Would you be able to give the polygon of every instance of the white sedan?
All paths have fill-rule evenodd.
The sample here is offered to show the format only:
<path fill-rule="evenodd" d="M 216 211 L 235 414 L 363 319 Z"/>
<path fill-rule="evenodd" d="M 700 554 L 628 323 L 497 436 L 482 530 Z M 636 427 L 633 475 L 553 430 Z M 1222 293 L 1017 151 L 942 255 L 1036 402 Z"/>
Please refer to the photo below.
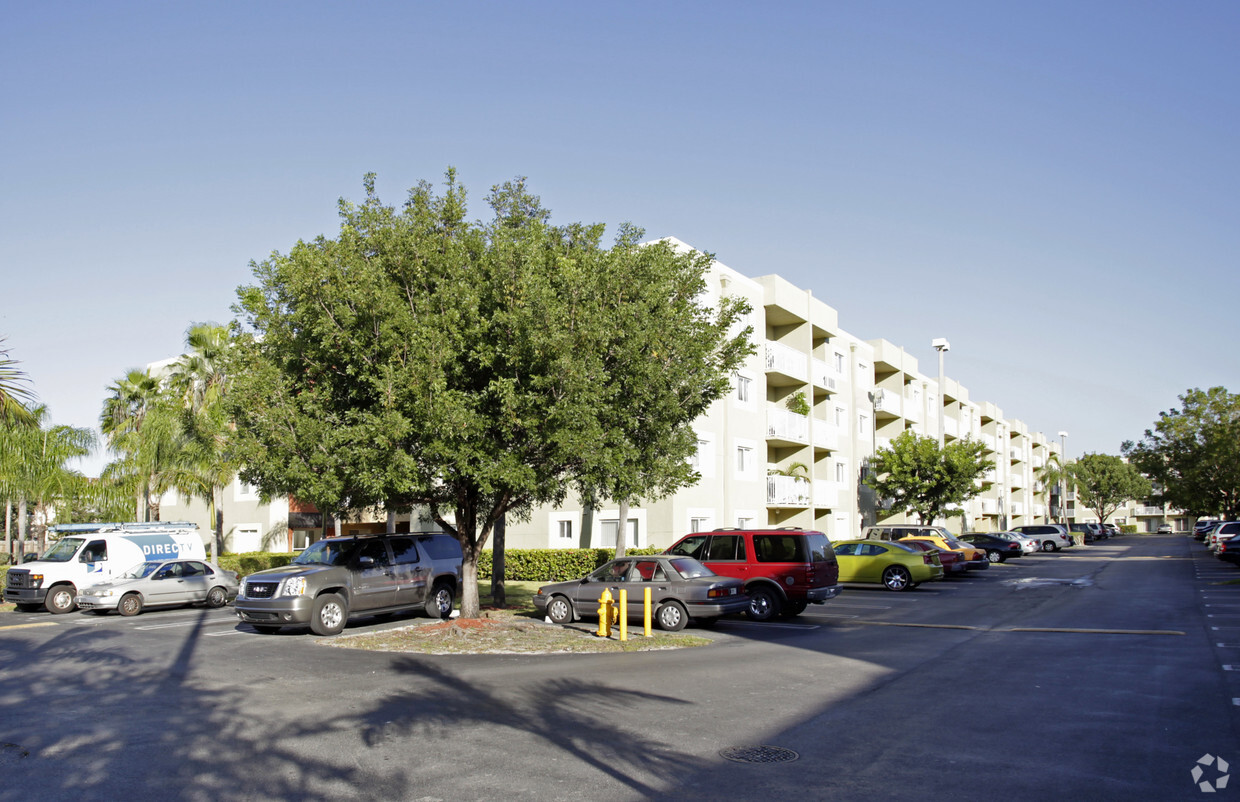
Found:
<path fill-rule="evenodd" d="M 80 591 L 76 600 L 78 607 L 101 615 L 116 609 L 123 617 L 136 615 L 146 608 L 184 605 L 201 603 L 214 608 L 222 607 L 236 597 L 239 585 L 237 575 L 206 561 L 192 560 L 146 561 L 135 566 L 110 582 L 88 587 Z"/>
<path fill-rule="evenodd" d="M 1014 532 L 1006 531 L 988 533 L 995 537 L 1019 543 L 1021 546 L 1023 554 L 1029 554 L 1037 552 L 1041 549 L 1041 541 L 1034 537 Z"/>

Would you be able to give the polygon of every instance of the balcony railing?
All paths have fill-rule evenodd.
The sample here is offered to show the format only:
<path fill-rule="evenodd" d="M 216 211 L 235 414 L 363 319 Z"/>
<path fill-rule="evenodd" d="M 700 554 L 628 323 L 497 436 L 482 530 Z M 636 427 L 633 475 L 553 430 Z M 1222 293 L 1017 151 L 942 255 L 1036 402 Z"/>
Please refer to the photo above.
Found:
<path fill-rule="evenodd" d="M 1164 511 L 1162 507 L 1158 506 L 1144 506 L 1135 508 L 1134 515 L 1139 516 L 1160 516 L 1164 515 Z"/>
<path fill-rule="evenodd" d="M 824 388 L 833 393 L 838 391 L 838 386 L 839 378 L 834 369 L 829 363 L 816 359 L 812 359 L 810 365 L 812 383 L 816 386 Z"/>
<path fill-rule="evenodd" d="M 809 416 L 798 414 L 776 404 L 769 404 L 767 412 L 767 438 L 809 444 Z"/>
<path fill-rule="evenodd" d="M 902 413 L 904 418 L 912 422 L 920 423 L 922 419 L 922 408 L 921 399 L 917 397 L 906 397 L 904 400 Z"/>
<path fill-rule="evenodd" d="M 805 478 L 774 475 L 767 475 L 767 506 L 784 506 L 807 507 L 811 505 L 811 491 L 810 482 Z"/>
<path fill-rule="evenodd" d="M 778 372 L 800 381 L 808 381 L 808 355 L 780 343 L 767 341 L 765 352 L 765 367 L 768 372 Z"/>
<path fill-rule="evenodd" d="M 1015 501 L 1010 503 L 1010 514 L 1014 516 L 1019 516 L 1024 515 L 1025 506 L 1023 502 L 1017 502 Z"/>
<path fill-rule="evenodd" d="M 817 447 L 832 450 L 839 450 L 839 434 L 838 429 L 834 425 L 821 420 L 813 420 L 812 432 L 813 445 Z"/>
<path fill-rule="evenodd" d="M 880 393 L 876 393 L 874 400 L 874 409 L 876 413 L 883 412 L 894 415 L 898 417 L 902 415 L 902 398 L 898 395 L 892 392 L 884 392 Z"/>
<path fill-rule="evenodd" d="M 1042 504 L 1036 504 L 1033 506 L 1033 510 L 1032 514 L 1037 517 L 1041 517 L 1046 515 L 1046 505 Z"/>
<path fill-rule="evenodd" d="M 813 483 L 813 502 L 815 507 L 833 508 L 838 505 L 839 487 L 837 483 L 829 480 L 815 480 Z"/>
<path fill-rule="evenodd" d="M 949 436 L 957 437 L 959 433 L 959 426 L 958 421 L 951 417 L 944 417 L 944 433 Z"/>
<path fill-rule="evenodd" d="M 998 515 L 998 504 L 997 500 L 991 499 L 981 499 L 981 505 L 982 513 L 986 515 Z"/>
<path fill-rule="evenodd" d="M 983 433 L 980 437 L 988 452 L 996 452 L 996 445 L 995 436 Z"/>

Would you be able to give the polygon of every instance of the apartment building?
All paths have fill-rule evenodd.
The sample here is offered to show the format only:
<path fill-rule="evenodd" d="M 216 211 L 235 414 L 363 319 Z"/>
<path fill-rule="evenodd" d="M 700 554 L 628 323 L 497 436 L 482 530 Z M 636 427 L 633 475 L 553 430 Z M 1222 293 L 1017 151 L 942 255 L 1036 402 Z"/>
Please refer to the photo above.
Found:
<path fill-rule="evenodd" d="M 967 389 L 948 377 L 942 384 L 919 370 L 918 362 L 901 347 L 885 340 L 862 341 L 841 327 L 837 310 L 776 274 L 752 279 L 716 261 L 709 272 L 707 301 L 715 302 L 725 294 L 748 299 L 756 353 L 734 374 L 732 390 L 695 423 L 699 448 L 694 462 L 702 481 L 664 500 L 633 505 L 625 525 L 628 546 L 667 546 L 686 533 L 719 527 L 794 526 L 819 529 L 835 540 L 857 536 L 865 525 L 879 521 L 899 523 L 905 519 L 881 508 L 862 478 L 870 456 L 906 430 L 937 438 L 941 403 L 944 442 L 969 437 L 983 442 L 995 466 L 981 483 L 982 494 L 945 523 L 953 530 L 990 531 L 1046 519 L 1051 499 L 1036 474 L 1058 447 L 1019 420 L 1008 420 L 994 403 L 970 401 Z M 591 511 L 572 497 L 559 507 L 536 510 L 528 522 L 508 522 L 507 545 L 515 549 L 613 545 L 620 522 L 616 504 Z"/>

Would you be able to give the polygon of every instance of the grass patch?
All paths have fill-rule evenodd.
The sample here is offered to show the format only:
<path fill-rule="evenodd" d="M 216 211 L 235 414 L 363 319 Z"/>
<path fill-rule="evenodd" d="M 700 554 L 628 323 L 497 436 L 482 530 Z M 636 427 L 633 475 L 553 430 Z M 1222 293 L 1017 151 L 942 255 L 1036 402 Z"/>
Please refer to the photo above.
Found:
<path fill-rule="evenodd" d="M 506 611 L 484 611 L 483 618 L 417 623 L 385 631 L 343 635 L 317 642 L 325 646 L 406 653 L 435 654 L 535 654 L 635 652 L 703 646 L 712 643 L 712 639 L 690 634 L 653 631 L 651 637 L 643 637 L 641 628 L 630 628 L 628 641 L 620 641 L 618 628 L 613 628 L 611 639 L 597 637 L 594 627 L 547 624 L 531 615 Z"/>

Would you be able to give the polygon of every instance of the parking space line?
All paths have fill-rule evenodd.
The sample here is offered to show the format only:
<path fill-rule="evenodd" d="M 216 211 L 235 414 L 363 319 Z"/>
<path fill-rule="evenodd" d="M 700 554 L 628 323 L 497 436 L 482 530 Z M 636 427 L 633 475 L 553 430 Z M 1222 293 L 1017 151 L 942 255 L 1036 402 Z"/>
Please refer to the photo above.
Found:
<path fill-rule="evenodd" d="M 761 622 L 738 621 L 721 621 L 715 626 L 740 626 L 748 628 L 768 629 L 773 628 L 778 628 L 800 630 L 815 630 L 822 627 L 816 624 L 800 624 Z"/>
<path fill-rule="evenodd" d="M 37 622 L 12 625 L 0 626 L 0 630 L 12 630 L 29 628 L 53 626 L 58 626 L 57 622 L 52 622 Z"/>
<path fill-rule="evenodd" d="M 201 625 L 207 626 L 223 624 L 229 624 L 236 625 L 236 619 L 229 618 L 227 619 L 219 619 L 209 620 L 205 622 L 192 621 L 188 621 L 140 626 L 134 628 L 138 630 L 154 630 L 168 628 L 180 628 Z"/>

